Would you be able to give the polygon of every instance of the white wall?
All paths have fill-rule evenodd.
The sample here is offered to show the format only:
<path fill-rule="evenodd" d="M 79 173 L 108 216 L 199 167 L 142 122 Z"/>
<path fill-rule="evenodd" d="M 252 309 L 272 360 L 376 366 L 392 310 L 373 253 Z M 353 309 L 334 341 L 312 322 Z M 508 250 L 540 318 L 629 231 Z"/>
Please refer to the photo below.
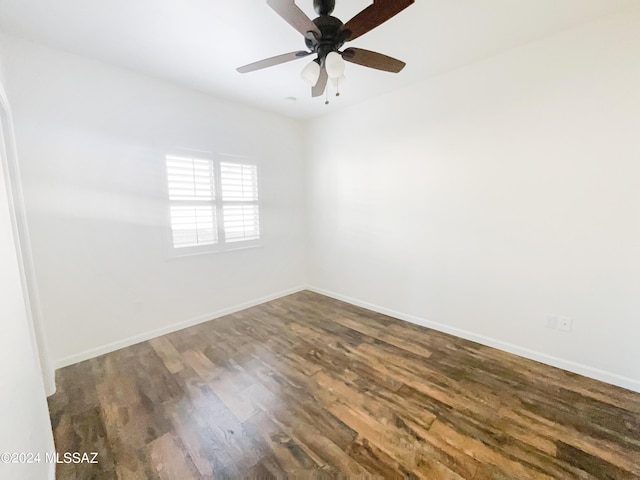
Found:
<path fill-rule="evenodd" d="M 605 19 L 519 48 L 392 94 L 311 122 L 308 134 L 313 146 L 330 145 L 326 148 L 311 148 L 309 213 L 310 284 L 339 297 L 455 333 L 640 391 L 640 275 L 640 11 Z M 573 332 L 567 333 L 545 328 L 545 313 L 573 317 Z"/>
<path fill-rule="evenodd" d="M 14 227 L 6 172 L 7 166 L 3 138 L 10 135 L 10 115 L 3 85 L 3 78 L 0 72 L 0 116 L 3 122 L 0 131 L 0 324 L 2 328 L 0 340 L 0 452 L 31 452 L 40 454 L 41 463 L 31 464 L 7 464 L 0 461 L 0 478 L 12 478 L 30 480 L 53 478 L 55 465 L 43 462 L 46 454 L 54 451 L 53 440 L 44 387 L 37 355 L 34 332 L 29 323 L 26 300 L 22 287 L 18 257 L 14 236 Z M 2 59 L 0 59 L 0 71 L 2 70 Z"/>
<path fill-rule="evenodd" d="M 156 80 L 5 36 L 7 87 L 13 104 L 16 136 L 39 290 L 50 349 L 57 366 L 71 363 L 177 327 L 182 322 L 205 320 L 221 312 L 300 287 L 305 282 L 302 129 L 298 122 L 230 103 Z M 172 259 L 168 234 L 164 155 L 183 148 L 248 156 L 259 162 L 263 246 L 252 249 Z"/>

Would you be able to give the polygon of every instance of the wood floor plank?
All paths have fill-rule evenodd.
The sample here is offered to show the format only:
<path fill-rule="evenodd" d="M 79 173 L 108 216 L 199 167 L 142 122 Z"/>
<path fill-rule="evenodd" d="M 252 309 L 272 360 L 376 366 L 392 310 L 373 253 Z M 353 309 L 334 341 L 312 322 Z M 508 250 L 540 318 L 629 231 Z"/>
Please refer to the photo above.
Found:
<path fill-rule="evenodd" d="M 195 480 L 199 477 L 189 455 L 184 450 L 180 444 L 172 434 L 168 433 L 149 444 L 148 449 L 151 465 L 161 480 L 173 480 L 177 479 L 186 480 Z"/>
<path fill-rule="evenodd" d="M 99 464 L 59 465 L 58 480 L 93 478 L 162 480 L 167 479 L 206 479 L 363 478 L 451 480 L 580 479 L 640 480 L 640 394 L 606 384 L 309 292 L 304 291 L 59 370 L 56 375 L 57 393 L 48 400 L 57 451 L 99 452 Z"/>
<path fill-rule="evenodd" d="M 313 458 L 328 471 L 335 475 L 339 473 L 352 477 L 360 477 L 372 475 L 366 469 L 351 458 L 344 450 L 339 447 L 312 425 L 308 423 L 297 415 L 286 410 L 280 409 L 273 412 L 273 418 L 275 423 L 294 438 L 299 439 L 299 443 L 306 446 L 313 454 Z"/>
<path fill-rule="evenodd" d="M 180 354 L 171 342 L 167 337 L 158 337 L 149 341 L 150 345 L 162 360 L 166 368 L 171 374 L 175 374 L 179 372 L 184 368 L 184 364 Z"/>
<path fill-rule="evenodd" d="M 247 426 L 250 430 L 260 436 L 267 445 L 278 464 L 287 474 L 293 477 L 301 476 L 299 477 L 311 476 L 311 473 L 321 469 L 321 465 L 306 452 L 295 439 L 283 432 L 279 426 L 265 413 L 261 413 L 250 420 Z"/>

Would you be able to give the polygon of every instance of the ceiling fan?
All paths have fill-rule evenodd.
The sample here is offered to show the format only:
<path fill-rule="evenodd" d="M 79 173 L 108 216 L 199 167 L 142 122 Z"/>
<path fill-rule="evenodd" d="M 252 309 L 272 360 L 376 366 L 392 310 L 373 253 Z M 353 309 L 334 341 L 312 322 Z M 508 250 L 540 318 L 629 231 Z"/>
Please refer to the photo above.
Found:
<path fill-rule="evenodd" d="M 312 85 L 312 97 L 322 96 L 326 89 L 329 78 L 337 81 L 344 76 L 345 61 L 380 70 L 396 73 L 400 72 L 406 64 L 400 60 L 372 51 L 352 47 L 340 50 L 345 42 L 353 40 L 375 28 L 413 4 L 415 0 L 376 0 L 346 23 L 331 15 L 335 6 L 335 0 L 314 0 L 314 9 L 319 16 L 313 21 L 295 4 L 295 0 L 267 0 L 267 4 L 286 21 L 303 35 L 308 49 L 284 54 L 262 60 L 237 68 L 239 73 L 247 73 L 316 54 L 316 58 L 302 70 L 301 78 Z"/>

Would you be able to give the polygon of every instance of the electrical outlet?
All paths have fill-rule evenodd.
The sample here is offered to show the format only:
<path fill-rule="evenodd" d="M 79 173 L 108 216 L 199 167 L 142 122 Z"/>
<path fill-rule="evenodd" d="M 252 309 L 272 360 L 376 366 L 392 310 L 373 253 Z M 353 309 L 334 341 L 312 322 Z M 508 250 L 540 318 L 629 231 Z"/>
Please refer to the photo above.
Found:
<path fill-rule="evenodd" d="M 562 331 L 568 332 L 572 330 L 572 319 L 568 317 L 558 317 L 558 329 Z"/>
<path fill-rule="evenodd" d="M 546 315 L 545 318 L 545 324 L 547 328 L 552 329 L 557 329 L 558 327 L 558 317 L 555 315 Z"/>

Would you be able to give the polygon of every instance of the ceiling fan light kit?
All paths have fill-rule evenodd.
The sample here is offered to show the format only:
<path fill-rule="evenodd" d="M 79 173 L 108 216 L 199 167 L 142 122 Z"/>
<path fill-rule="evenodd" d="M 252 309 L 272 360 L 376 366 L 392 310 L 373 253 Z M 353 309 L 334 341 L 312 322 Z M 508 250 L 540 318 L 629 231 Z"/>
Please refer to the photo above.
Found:
<path fill-rule="evenodd" d="M 305 66 L 300 75 L 301 79 L 313 87 L 317 83 L 320 73 L 321 68 L 319 63 L 315 59 L 309 63 L 309 64 Z"/>
<path fill-rule="evenodd" d="M 346 66 L 344 61 L 339 53 L 332 51 L 325 56 L 325 66 L 328 75 L 330 79 L 334 79 L 338 78 L 344 74 Z"/>
<path fill-rule="evenodd" d="M 319 97 L 325 94 L 328 82 L 337 89 L 339 84 L 343 82 L 346 65 L 344 61 L 383 71 L 398 73 L 404 68 L 405 63 L 394 58 L 372 51 L 356 48 L 341 49 L 345 42 L 353 40 L 375 28 L 413 4 L 415 0 L 377 0 L 346 23 L 331 15 L 335 6 L 335 0 L 314 0 L 314 9 L 319 16 L 313 21 L 295 4 L 295 0 L 267 0 L 267 4 L 286 21 L 304 36 L 307 51 L 298 51 L 280 55 L 249 64 L 237 69 L 239 73 L 247 73 L 316 54 L 316 58 L 304 67 L 300 75 L 301 79 L 312 86 L 312 97 Z"/>

